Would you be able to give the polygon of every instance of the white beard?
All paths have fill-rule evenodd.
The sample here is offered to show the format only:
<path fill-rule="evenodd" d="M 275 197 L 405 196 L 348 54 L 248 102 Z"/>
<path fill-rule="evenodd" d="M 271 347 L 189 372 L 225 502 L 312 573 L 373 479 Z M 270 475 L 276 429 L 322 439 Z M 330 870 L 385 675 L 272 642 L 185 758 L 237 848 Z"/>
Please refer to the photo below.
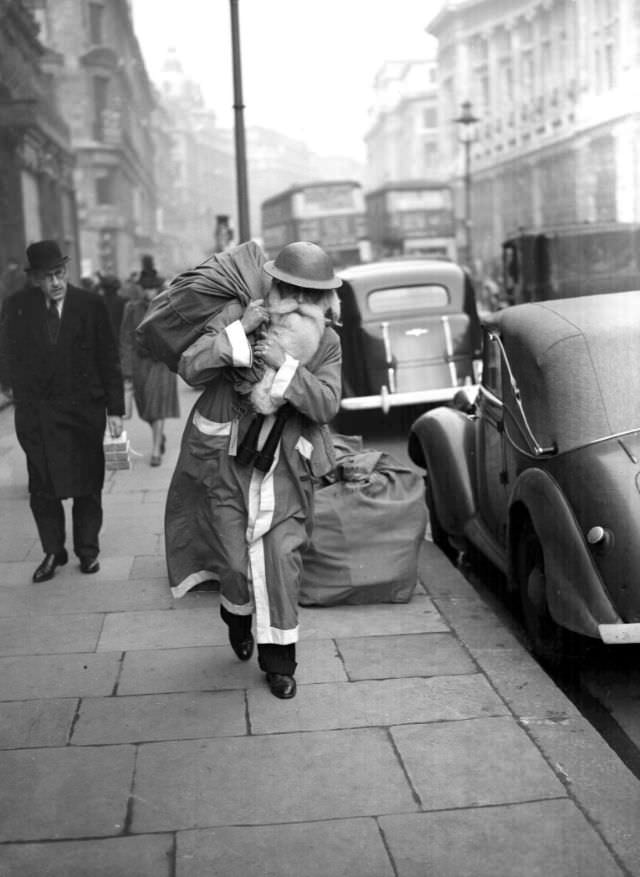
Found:
<path fill-rule="evenodd" d="M 325 319 L 323 310 L 318 305 L 307 303 L 299 303 L 293 299 L 283 299 L 269 309 L 271 321 L 266 333 L 267 338 L 275 340 L 284 351 L 304 365 L 313 357 L 317 350 L 325 328 Z M 274 368 L 266 366 L 263 376 L 259 382 L 254 385 L 250 393 L 250 398 L 255 411 L 264 414 L 274 414 L 284 402 L 272 399 L 270 392 L 276 372 Z"/>

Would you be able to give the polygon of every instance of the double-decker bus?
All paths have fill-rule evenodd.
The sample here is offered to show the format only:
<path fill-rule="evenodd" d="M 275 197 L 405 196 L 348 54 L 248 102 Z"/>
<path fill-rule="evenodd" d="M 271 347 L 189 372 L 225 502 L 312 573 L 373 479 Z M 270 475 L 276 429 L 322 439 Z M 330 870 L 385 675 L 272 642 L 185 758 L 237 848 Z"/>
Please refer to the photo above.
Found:
<path fill-rule="evenodd" d="M 263 247 L 269 258 L 275 258 L 280 249 L 288 243 L 298 240 L 309 240 L 319 245 L 331 256 L 337 268 L 355 264 L 370 259 L 363 191 L 360 183 L 352 180 L 333 180 L 295 185 L 265 200 L 261 206 Z"/>
<path fill-rule="evenodd" d="M 417 180 L 407 180 L 387 183 L 366 194 L 367 224 L 374 258 L 405 255 L 456 258 L 454 208 L 451 188 L 443 183 Z"/>

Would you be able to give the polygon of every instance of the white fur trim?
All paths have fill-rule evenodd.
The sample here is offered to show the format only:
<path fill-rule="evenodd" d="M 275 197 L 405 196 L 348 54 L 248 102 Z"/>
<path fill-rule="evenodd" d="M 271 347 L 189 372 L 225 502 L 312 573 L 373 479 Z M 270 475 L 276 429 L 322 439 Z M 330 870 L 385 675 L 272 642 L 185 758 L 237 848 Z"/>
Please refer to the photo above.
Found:
<path fill-rule="evenodd" d="M 232 421 L 224 422 L 215 422 L 206 418 L 196 411 L 193 417 L 193 424 L 201 433 L 212 436 L 221 436 L 223 437 L 231 435 L 232 429 Z"/>
<path fill-rule="evenodd" d="M 233 365 L 239 367 L 248 367 L 252 365 L 252 350 L 240 320 L 236 320 L 227 326 L 225 330 L 232 349 L 232 355 Z"/>
<path fill-rule="evenodd" d="M 313 450 L 313 446 L 311 442 L 307 439 L 300 435 L 295 447 L 304 458 L 310 461 L 312 454 Z"/>
<path fill-rule="evenodd" d="M 300 361 L 285 353 L 285 361 L 276 373 L 273 382 L 271 389 L 271 396 L 274 400 L 281 401 L 284 399 L 284 395 L 294 375 Z"/>
<path fill-rule="evenodd" d="M 252 600 L 244 604 L 234 604 L 221 594 L 220 597 L 220 601 L 226 610 L 233 614 L 238 615 L 245 616 L 253 614 L 255 608 Z"/>
<path fill-rule="evenodd" d="M 174 598 L 179 599 L 195 586 L 206 581 L 219 581 L 218 575 L 206 570 L 202 570 L 191 574 L 176 586 L 170 589 Z"/>

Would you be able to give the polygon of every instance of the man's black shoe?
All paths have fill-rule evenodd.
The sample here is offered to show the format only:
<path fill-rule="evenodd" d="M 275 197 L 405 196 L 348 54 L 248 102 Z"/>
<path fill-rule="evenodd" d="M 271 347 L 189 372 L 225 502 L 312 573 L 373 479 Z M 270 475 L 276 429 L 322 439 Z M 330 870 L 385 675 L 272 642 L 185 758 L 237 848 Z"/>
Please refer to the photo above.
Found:
<path fill-rule="evenodd" d="M 34 572 L 32 579 L 33 583 L 39 583 L 47 581 L 53 578 L 57 566 L 65 565 L 68 561 L 68 555 L 65 548 L 61 552 L 46 554 L 44 559 Z"/>
<path fill-rule="evenodd" d="M 254 650 L 254 639 L 251 633 L 247 637 L 241 640 L 235 640 L 230 637 L 229 640 L 232 647 L 239 660 L 246 661 L 250 659 Z"/>
<path fill-rule="evenodd" d="M 275 673 L 267 673 L 266 679 L 272 694 L 277 697 L 283 699 L 293 698 L 296 693 L 296 684 L 295 680 L 292 676 Z"/>
<path fill-rule="evenodd" d="M 80 560 L 80 568 L 82 573 L 88 574 L 92 574 L 98 572 L 100 568 L 99 562 L 96 558 L 92 558 L 82 557 Z"/>

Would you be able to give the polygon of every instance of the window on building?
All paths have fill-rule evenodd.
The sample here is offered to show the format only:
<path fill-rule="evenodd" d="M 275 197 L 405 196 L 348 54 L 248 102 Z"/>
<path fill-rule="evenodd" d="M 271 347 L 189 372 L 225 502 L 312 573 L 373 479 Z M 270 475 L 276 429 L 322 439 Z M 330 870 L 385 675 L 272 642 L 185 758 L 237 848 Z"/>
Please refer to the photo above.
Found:
<path fill-rule="evenodd" d="M 115 203 L 115 186 L 114 175 L 112 171 L 105 171 L 98 174 L 95 179 L 96 197 L 96 203 L 99 205 L 110 205 Z"/>
<path fill-rule="evenodd" d="M 101 3 L 89 2 L 89 32 L 91 44 L 100 46 L 103 42 L 103 18 L 104 10 Z"/>
<path fill-rule="evenodd" d="M 424 144 L 424 149 L 423 153 L 424 157 L 424 170 L 425 176 L 429 176 L 433 175 L 438 163 L 438 147 L 436 143 L 432 142 L 428 142 Z"/>
<path fill-rule="evenodd" d="M 526 101 L 534 97 L 535 76 L 534 71 L 534 62 L 532 50 L 528 50 L 523 53 L 521 61 L 521 79 L 523 95 Z"/>
<path fill-rule="evenodd" d="M 104 140 L 104 115 L 108 106 L 109 78 L 96 75 L 93 79 L 94 126 L 94 139 L 99 140 Z"/>
<path fill-rule="evenodd" d="M 423 128 L 433 129 L 437 127 L 437 109 L 434 107 L 428 107 L 423 110 Z"/>
<path fill-rule="evenodd" d="M 38 37 L 41 43 L 47 45 L 49 41 L 49 27 L 48 14 L 46 2 L 42 2 L 31 10 L 33 16 L 38 24 L 39 30 Z"/>

